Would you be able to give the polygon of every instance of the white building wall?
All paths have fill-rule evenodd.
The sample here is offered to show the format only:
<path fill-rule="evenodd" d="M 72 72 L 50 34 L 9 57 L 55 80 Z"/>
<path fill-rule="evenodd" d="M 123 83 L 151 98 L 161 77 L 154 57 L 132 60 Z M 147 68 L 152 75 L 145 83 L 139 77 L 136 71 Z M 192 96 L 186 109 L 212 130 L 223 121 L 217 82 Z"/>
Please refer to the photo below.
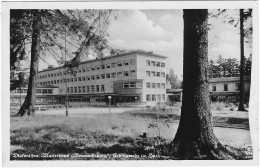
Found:
<path fill-rule="evenodd" d="M 159 93 L 160 95 L 164 94 L 166 100 L 166 67 L 160 67 L 152 66 L 150 63 L 150 66 L 147 66 L 146 63 L 147 60 L 151 61 L 158 62 L 166 64 L 166 62 L 165 58 L 155 57 L 145 55 L 141 54 L 138 54 L 137 61 L 138 62 L 137 67 L 137 72 L 138 70 L 137 77 L 139 79 L 144 79 L 143 84 L 143 88 L 142 101 L 147 103 L 149 105 L 155 105 L 157 101 L 147 101 L 146 98 L 147 94 L 151 95 L 155 94 L 157 96 Z M 147 88 L 146 85 L 147 82 L 151 83 L 155 83 L 157 86 L 157 82 L 161 84 L 161 88 Z M 152 71 L 156 73 L 156 72 L 160 72 L 160 77 L 152 77 Z M 146 71 L 150 71 L 150 77 L 147 76 Z M 165 85 L 164 90 L 162 87 L 162 83 Z M 162 71 L 165 75 L 165 77 L 162 77 Z"/>

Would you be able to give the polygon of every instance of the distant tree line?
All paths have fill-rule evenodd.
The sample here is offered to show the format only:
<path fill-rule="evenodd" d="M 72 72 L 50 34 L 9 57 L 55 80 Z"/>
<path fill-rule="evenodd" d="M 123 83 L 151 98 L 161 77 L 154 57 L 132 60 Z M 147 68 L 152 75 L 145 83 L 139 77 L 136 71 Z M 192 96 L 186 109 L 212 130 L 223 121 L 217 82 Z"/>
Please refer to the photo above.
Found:
<path fill-rule="evenodd" d="M 209 77 L 212 78 L 231 77 L 239 77 L 240 75 L 240 62 L 235 58 L 224 58 L 220 55 L 217 60 L 210 60 L 209 63 Z M 244 69 L 243 67 L 244 72 L 244 76 L 251 76 L 251 69 L 252 59 L 252 55 L 248 56 L 250 57 L 244 59 Z"/>

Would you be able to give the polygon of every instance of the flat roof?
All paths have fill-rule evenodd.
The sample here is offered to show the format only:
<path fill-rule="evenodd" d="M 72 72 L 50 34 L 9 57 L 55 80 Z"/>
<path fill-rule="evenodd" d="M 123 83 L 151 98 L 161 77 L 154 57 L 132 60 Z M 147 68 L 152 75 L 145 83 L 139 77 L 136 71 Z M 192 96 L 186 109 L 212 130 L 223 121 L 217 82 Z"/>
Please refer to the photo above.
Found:
<path fill-rule="evenodd" d="M 148 52 L 141 50 L 132 50 L 134 51 L 130 51 L 128 52 L 115 55 L 112 55 L 101 58 L 98 58 L 86 61 L 81 62 L 80 65 L 83 64 L 92 62 L 105 60 L 113 58 L 115 58 L 131 54 L 143 54 L 149 56 L 164 58 L 168 58 L 168 57 L 157 54 L 155 54 L 152 52 Z M 49 71 L 62 68 L 66 68 L 63 66 L 59 66 L 57 67 L 46 69 L 44 69 L 38 72 L 38 73 L 42 72 Z"/>
<path fill-rule="evenodd" d="M 229 82 L 240 81 L 240 77 L 223 77 L 221 78 L 213 78 L 209 79 L 210 84 L 211 83 L 216 82 Z M 247 81 L 251 79 L 250 78 L 249 76 L 245 76 L 244 79 L 245 80 Z"/>

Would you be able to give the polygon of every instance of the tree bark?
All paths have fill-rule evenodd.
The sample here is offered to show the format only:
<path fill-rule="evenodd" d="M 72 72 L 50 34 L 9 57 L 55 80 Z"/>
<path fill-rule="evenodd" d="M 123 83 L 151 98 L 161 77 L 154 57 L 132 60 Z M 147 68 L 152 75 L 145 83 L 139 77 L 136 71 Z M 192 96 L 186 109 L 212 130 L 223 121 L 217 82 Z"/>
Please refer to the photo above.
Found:
<path fill-rule="evenodd" d="M 183 71 L 183 97 L 181 111 L 181 116 L 179 126 L 173 142 L 173 151 L 179 159 L 232 159 L 233 157 L 226 155 L 227 151 L 220 143 L 213 132 L 212 122 L 212 118 L 210 110 L 210 98 L 208 80 L 208 65 L 207 67 L 208 59 L 208 10 L 204 9 L 198 10 L 188 9 L 184 11 L 184 57 L 183 64 L 184 62 Z"/>
<path fill-rule="evenodd" d="M 244 107 L 244 30 L 243 26 L 244 16 L 243 9 L 240 9 L 240 55 L 241 53 L 240 64 L 240 93 L 239 106 L 238 111 L 246 111 Z"/>
<path fill-rule="evenodd" d="M 36 97 L 36 88 L 37 86 L 36 79 L 38 71 L 39 60 L 40 52 L 40 22 L 41 16 L 40 18 L 39 10 L 32 10 L 33 17 L 32 28 L 32 36 L 31 55 L 30 74 L 29 78 L 28 89 L 26 97 L 24 102 L 22 106 L 17 114 L 17 116 L 24 116 L 25 114 L 29 115 L 29 116 L 34 114 Z"/>

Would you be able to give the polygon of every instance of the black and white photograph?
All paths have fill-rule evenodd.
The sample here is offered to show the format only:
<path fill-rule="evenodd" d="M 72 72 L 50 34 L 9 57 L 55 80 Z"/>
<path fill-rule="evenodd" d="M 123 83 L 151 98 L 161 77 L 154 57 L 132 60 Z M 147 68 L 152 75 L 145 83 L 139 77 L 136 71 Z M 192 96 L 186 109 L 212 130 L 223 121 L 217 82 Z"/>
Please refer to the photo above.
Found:
<path fill-rule="evenodd" d="M 234 161 L 229 165 L 258 164 L 258 124 L 259 102 L 258 92 L 259 63 L 258 32 L 258 8 L 254 1 L 236 2 L 197 3 L 193 1 L 189 4 L 169 2 L 92 2 L 6 2 L 1 6 L 4 15 L 2 27 L 2 55 L 6 56 L 2 63 L 2 107 L 3 149 L 3 162 L 7 165 L 32 161 L 50 165 L 56 161 L 75 161 L 83 163 L 109 161 L 119 163 L 123 161 L 141 161 L 152 161 L 151 165 L 156 162 L 169 161 L 174 164 L 177 160 L 204 160 L 225 160 Z M 223 162 L 213 162 L 217 165 Z"/>

